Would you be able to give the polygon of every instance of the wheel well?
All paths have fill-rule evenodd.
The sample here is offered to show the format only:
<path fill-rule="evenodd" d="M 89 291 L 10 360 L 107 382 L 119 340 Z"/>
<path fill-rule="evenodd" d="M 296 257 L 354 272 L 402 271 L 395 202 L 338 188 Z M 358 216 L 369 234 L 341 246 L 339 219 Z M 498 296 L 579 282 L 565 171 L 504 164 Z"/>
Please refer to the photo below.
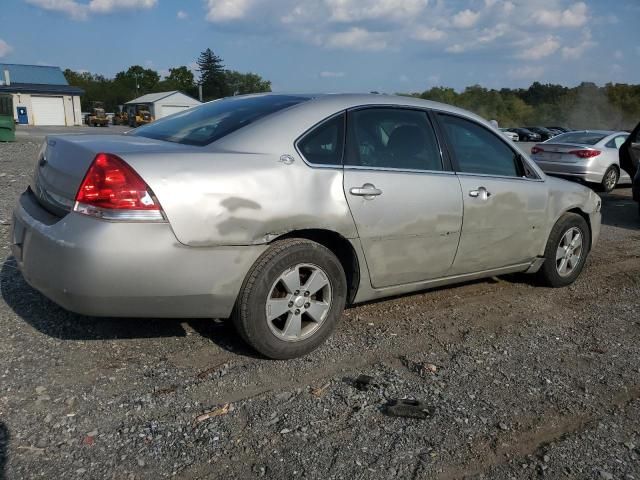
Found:
<path fill-rule="evenodd" d="M 591 249 L 592 239 L 592 228 L 590 219 L 589 215 L 582 211 L 582 210 L 578 208 L 574 208 L 569 210 L 568 209 L 567 213 L 574 213 L 579 215 L 584 219 L 588 226 L 589 230 L 589 246 Z"/>
<path fill-rule="evenodd" d="M 339 260 L 344 270 L 346 276 L 348 292 L 347 293 L 347 304 L 351 304 L 355 298 L 360 282 L 360 269 L 357 255 L 350 242 L 343 236 L 333 231 L 318 229 L 306 229 L 292 231 L 275 239 L 276 240 L 286 238 L 304 238 L 319 243 L 333 252 Z"/>

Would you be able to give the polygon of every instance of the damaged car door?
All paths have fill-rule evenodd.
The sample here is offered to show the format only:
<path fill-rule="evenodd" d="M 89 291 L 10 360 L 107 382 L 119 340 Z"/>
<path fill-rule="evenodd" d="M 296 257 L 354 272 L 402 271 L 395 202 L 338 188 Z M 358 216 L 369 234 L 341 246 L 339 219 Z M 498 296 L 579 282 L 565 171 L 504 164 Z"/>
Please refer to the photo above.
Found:
<path fill-rule="evenodd" d="M 344 189 L 362 244 L 373 288 L 380 288 L 417 282 L 445 276 L 453 262 L 458 244 L 462 223 L 463 205 L 459 181 L 443 160 L 433 126 L 425 110 L 391 107 L 365 107 L 348 112 L 347 141 L 344 170 Z"/>

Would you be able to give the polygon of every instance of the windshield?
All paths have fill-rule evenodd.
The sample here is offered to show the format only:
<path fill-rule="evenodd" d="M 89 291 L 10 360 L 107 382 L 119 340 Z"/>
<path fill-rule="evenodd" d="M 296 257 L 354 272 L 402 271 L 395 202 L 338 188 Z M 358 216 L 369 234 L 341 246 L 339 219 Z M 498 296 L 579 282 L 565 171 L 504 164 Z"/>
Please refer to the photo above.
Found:
<path fill-rule="evenodd" d="M 606 134 L 594 132 L 570 132 L 568 133 L 560 134 L 552 139 L 553 143 L 567 143 L 587 145 L 595 145 L 608 135 Z"/>
<path fill-rule="evenodd" d="M 190 145 L 203 146 L 211 143 L 231 133 L 264 117 L 307 100 L 308 97 L 285 95 L 267 95 L 254 97 L 232 97 L 215 101 L 175 114 L 134 130 L 131 135 Z"/>

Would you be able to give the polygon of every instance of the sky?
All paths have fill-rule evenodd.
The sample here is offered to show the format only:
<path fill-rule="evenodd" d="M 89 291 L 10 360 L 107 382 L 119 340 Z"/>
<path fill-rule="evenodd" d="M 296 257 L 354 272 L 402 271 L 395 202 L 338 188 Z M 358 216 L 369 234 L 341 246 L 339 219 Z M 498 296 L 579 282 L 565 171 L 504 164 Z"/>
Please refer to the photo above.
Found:
<path fill-rule="evenodd" d="M 2 0 L 0 11 L 0 62 L 51 65 L 110 76 L 137 63 L 166 74 L 170 67 L 186 65 L 194 70 L 198 54 L 208 47 L 223 58 L 226 68 L 258 74 L 272 82 L 273 91 L 304 92 L 420 92 L 437 85 L 460 89 L 476 83 L 488 88 L 525 87 L 536 81 L 574 86 L 583 81 L 633 83 L 640 84 L 640 0 L 198 0 Z"/>

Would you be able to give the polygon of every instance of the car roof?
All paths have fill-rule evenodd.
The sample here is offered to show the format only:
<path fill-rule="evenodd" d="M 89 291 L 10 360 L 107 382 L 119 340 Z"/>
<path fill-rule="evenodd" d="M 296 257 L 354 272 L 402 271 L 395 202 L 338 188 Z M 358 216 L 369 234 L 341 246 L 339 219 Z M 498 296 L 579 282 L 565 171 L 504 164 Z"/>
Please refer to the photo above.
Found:
<path fill-rule="evenodd" d="M 363 106 L 390 106 L 395 105 L 400 106 L 422 108 L 446 112 L 460 115 L 472 118 L 484 124 L 490 124 L 487 120 L 469 111 L 443 103 L 427 100 L 410 96 L 370 93 L 331 93 L 309 94 L 281 93 L 264 93 L 246 95 L 246 97 L 277 95 L 283 96 L 302 97 L 309 100 L 290 108 L 296 109 L 314 108 L 320 104 L 337 112 L 343 110 Z"/>

